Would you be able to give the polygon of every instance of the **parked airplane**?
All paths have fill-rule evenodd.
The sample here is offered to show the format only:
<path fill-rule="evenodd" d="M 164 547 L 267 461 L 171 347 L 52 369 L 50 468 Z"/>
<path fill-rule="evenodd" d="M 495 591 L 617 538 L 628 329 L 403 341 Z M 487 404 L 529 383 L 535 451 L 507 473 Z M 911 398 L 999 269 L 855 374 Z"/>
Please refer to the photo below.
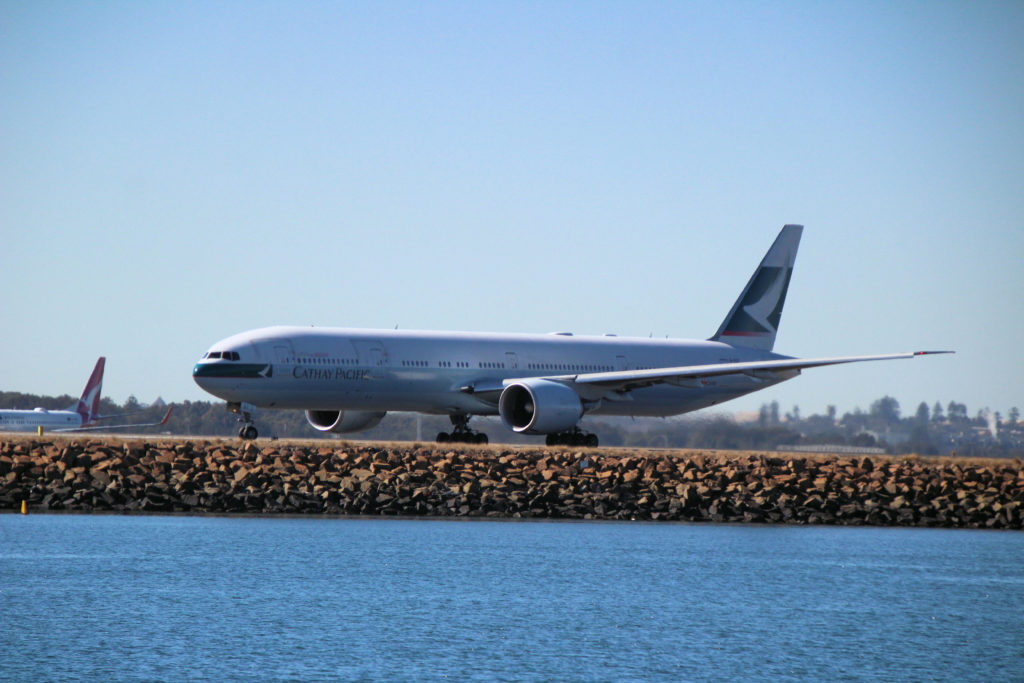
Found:
<path fill-rule="evenodd" d="M 32 410 L 22 410 L 0 409 L 0 431 L 35 431 L 40 427 L 47 431 L 59 432 L 104 430 L 117 428 L 158 426 L 166 423 L 172 411 L 169 407 L 161 422 L 97 426 L 96 421 L 120 416 L 99 416 L 99 408 L 103 374 L 105 366 L 105 357 L 99 357 L 80 398 L 76 403 L 64 410 L 49 410 L 39 407 Z"/>
<path fill-rule="evenodd" d="M 598 445 L 598 436 L 581 431 L 578 424 L 583 415 L 670 416 L 714 405 L 798 376 L 804 368 L 863 361 L 908 358 L 935 352 L 797 359 L 772 352 L 802 229 L 799 225 L 785 225 L 714 336 L 705 341 L 584 336 L 561 333 L 545 335 L 285 327 L 271 327 L 244 332 L 215 343 L 194 367 L 193 378 L 202 389 L 228 402 L 228 408 L 241 414 L 240 438 L 251 439 L 257 436 L 248 407 L 304 410 L 309 425 L 322 432 L 348 433 L 375 426 L 391 410 L 449 415 L 454 431 L 438 433 L 437 440 L 486 443 L 487 437 L 467 427 L 472 415 L 499 415 L 507 428 L 518 433 L 547 435 L 547 444 Z"/>

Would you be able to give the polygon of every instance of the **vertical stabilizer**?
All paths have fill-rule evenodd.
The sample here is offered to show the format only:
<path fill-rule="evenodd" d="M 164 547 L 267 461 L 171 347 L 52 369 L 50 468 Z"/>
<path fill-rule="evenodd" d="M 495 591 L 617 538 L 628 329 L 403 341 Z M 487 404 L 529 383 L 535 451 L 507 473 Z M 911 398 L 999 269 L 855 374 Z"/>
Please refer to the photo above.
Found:
<path fill-rule="evenodd" d="M 82 417 L 82 426 L 88 425 L 99 416 L 99 407 L 101 395 L 102 382 L 105 364 L 105 357 L 100 357 L 97 361 L 92 373 L 79 400 L 72 409 Z"/>
<path fill-rule="evenodd" d="M 784 226 L 716 333 L 711 339 L 734 345 L 766 350 L 773 348 L 790 279 L 803 227 L 799 225 L 788 224 Z"/>

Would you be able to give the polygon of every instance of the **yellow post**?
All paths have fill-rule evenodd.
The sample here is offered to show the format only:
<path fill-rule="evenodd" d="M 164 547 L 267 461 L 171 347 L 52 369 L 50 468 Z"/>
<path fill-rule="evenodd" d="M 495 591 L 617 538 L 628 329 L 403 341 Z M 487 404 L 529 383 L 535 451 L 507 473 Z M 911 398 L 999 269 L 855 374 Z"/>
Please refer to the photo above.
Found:
<path fill-rule="evenodd" d="M 21 506 L 21 512 L 22 516 L 27 514 L 27 510 L 26 501 L 22 499 Z"/>
<path fill-rule="evenodd" d="M 38 425 L 37 428 L 37 432 L 39 437 L 42 437 L 44 433 L 44 428 L 42 425 Z"/>

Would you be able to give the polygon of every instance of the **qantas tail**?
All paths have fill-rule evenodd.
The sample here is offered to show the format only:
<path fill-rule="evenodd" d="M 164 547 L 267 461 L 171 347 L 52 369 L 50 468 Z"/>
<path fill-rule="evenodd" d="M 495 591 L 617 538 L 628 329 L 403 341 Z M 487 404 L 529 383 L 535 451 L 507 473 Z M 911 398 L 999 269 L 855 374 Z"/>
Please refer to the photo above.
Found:
<path fill-rule="evenodd" d="M 82 417 L 82 426 L 88 425 L 99 417 L 99 408 L 103 375 L 105 364 L 105 357 L 100 357 L 97 361 L 95 366 L 82 394 L 76 405 L 71 408 Z"/>
<path fill-rule="evenodd" d="M 711 341 L 720 341 L 735 346 L 741 346 L 771 351 L 774 344 L 803 226 L 788 224 L 784 226 Z"/>

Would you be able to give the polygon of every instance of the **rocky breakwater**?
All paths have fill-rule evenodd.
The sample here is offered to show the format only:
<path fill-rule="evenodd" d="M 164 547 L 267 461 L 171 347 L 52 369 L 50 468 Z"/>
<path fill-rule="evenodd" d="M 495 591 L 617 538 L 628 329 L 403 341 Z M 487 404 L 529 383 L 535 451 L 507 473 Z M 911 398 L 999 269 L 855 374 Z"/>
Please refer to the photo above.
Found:
<path fill-rule="evenodd" d="M 544 449 L 387 444 L 194 441 L 16 437 L 0 443 L 0 509 L 14 511 L 26 500 L 28 510 L 250 513 L 557 518 L 955 527 L 1024 529 L 1024 464 L 1019 460 L 966 460 L 931 458 L 848 457 L 684 451 L 664 452 Z"/>

